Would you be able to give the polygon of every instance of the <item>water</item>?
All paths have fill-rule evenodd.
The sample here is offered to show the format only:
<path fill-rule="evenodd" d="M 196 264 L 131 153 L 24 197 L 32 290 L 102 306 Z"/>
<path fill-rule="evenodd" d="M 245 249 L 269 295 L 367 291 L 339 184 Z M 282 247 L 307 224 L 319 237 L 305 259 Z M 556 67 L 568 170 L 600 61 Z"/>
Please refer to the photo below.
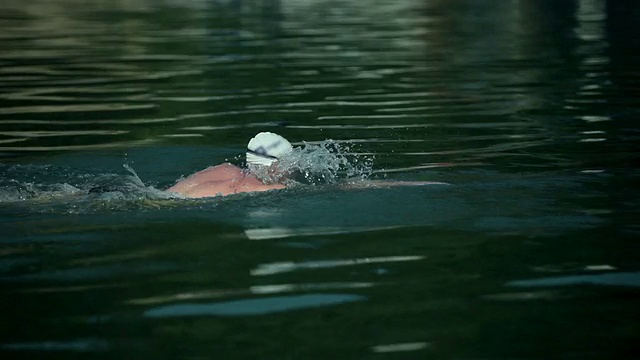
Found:
<path fill-rule="evenodd" d="M 7 1 L 0 5 L 0 305 L 4 311 L 0 329 L 0 356 L 4 359 L 55 358 L 252 359 L 256 358 L 631 359 L 637 358 L 639 254 L 637 150 L 640 80 L 639 6 L 631 0 L 397 1 L 342 2 L 322 1 Z M 258 131 L 275 131 L 291 140 L 303 156 L 292 161 L 304 184 L 275 192 L 196 200 L 177 198 L 163 191 L 181 177 L 226 160 L 240 165 L 247 141 Z M 354 176 L 374 179 L 447 182 L 448 186 L 347 189 L 339 183 Z M 96 186 L 118 189 L 102 193 L 90 192 Z"/>

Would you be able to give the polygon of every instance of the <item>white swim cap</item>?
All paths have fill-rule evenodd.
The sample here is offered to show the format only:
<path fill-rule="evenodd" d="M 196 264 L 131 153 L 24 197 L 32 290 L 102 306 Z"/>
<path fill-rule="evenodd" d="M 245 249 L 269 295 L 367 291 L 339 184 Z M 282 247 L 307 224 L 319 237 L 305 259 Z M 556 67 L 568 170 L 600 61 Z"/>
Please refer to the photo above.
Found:
<path fill-rule="evenodd" d="M 269 166 L 279 158 L 292 150 L 292 145 L 282 136 L 269 132 L 263 132 L 259 133 L 249 141 L 246 154 L 246 160 L 247 164 L 253 164 Z"/>

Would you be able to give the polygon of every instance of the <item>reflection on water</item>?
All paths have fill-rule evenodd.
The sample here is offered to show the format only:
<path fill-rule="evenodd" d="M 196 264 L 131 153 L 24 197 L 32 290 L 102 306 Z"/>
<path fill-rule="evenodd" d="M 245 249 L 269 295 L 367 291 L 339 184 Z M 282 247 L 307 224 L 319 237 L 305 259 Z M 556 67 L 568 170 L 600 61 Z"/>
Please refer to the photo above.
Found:
<path fill-rule="evenodd" d="M 318 284 L 288 284 L 266 285 L 252 286 L 247 290 L 236 289 L 226 290 L 209 290 L 183 293 L 140 299 L 133 299 L 127 303 L 143 305 L 194 300 L 199 300 L 224 297 L 244 295 L 259 295 L 285 293 L 297 291 L 325 290 L 348 289 L 356 289 L 369 287 L 375 285 L 371 283 L 322 283 Z"/>
<path fill-rule="evenodd" d="M 463 359 L 634 358 L 637 349 L 638 209 L 637 132 L 640 49 L 640 5 L 634 0 L 396 1 L 339 2 L 320 0 L 209 1 L 4 1 L 0 5 L 0 305 L 6 310 L 0 330 L 0 358 L 86 357 L 175 359 L 180 358 L 362 358 L 385 355 Z M 271 193 L 202 200 L 179 199 L 162 191 L 181 177 L 225 160 L 240 165 L 247 141 L 258 131 L 279 132 L 298 146 L 335 144 L 350 166 L 327 169 L 332 180 L 363 174 L 375 179 L 445 182 L 451 186 L 346 189 L 338 186 L 302 186 Z M 317 184 L 319 170 L 307 182 Z"/>
<path fill-rule="evenodd" d="M 84 352 L 103 351 L 109 348 L 109 343 L 101 339 L 76 339 L 78 340 L 64 341 L 48 341 L 36 342 L 14 343 L 5 344 L 1 347 L 7 350 L 18 350 L 54 352 Z"/>
<path fill-rule="evenodd" d="M 378 353 L 400 352 L 422 350 L 429 346 L 429 343 L 425 342 L 417 342 L 413 343 L 401 343 L 395 344 L 379 345 L 372 347 L 373 352 Z"/>
<path fill-rule="evenodd" d="M 256 269 L 252 269 L 250 273 L 255 276 L 262 276 L 294 271 L 302 269 L 313 269 L 360 265 L 392 262 L 415 261 L 425 259 L 421 256 L 386 256 L 388 257 L 339 260 L 324 260 L 300 263 L 285 262 L 265 264 L 259 265 Z"/>
<path fill-rule="evenodd" d="M 345 303 L 365 300 L 362 296 L 346 294 L 309 294 L 305 295 L 275 297 L 215 303 L 179 304 L 153 308 L 145 311 L 144 316 L 153 318 L 164 317 L 209 316 L 213 315 L 228 316 L 262 315 L 272 313 L 280 312 Z"/>
<path fill-rule="evenodd" d="M 329 228 L 325 227 L 313 228 L 308 227 L 306 228 L 299 228 L 295 229 L 291 228 L 270 228 L 246 229 L 244 232 L 248 239 L 253 240 L 258 240 L 279 239 L 291 237 L 327 235 L 334 235 L 339 234 L 359 232 L 374 231 L 394 228 L 395 227 L 379 228 L 381 227 L 365 228 L 339 228 L 341 227 Z"/>
<path fill-rule="evenodd" d="M 575 285 L 586 284 L 600 285 L 617 286 L 628 286 L 635 287 L 640 286 L 640 273 L 636 272 L 619 272 L 617 273 L 590 275 L 584 275 L 566 276 L 527 280 L 518 280 L 510 282 L 506 285 L 510 286 L 529 287 L 546 286 L 546 287 Z"/>

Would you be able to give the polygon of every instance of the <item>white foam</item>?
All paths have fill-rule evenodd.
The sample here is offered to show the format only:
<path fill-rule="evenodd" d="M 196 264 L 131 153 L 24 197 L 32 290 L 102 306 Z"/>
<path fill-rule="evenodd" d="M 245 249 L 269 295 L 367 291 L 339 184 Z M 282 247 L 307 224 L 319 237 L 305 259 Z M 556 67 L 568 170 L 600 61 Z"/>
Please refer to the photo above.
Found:
<path fill-rule="evenodd" d="M 260 178 L 267 182 L 274 183 L 283 181 L 283 177 L 288 178 L 290 182 L 299 182 L 313 185 L 332 184 L 342 179 L 357 177 L 365 180 L 371 175 L 374 157 L 370 155 L 355 154 L 350 151 L 354 144 L 348 143 L 341 143 L 331 140 L 326 140 L 319 143 L 303 143 L 303 146 L 294 148 L 292 152 L 280 159 L 277 164 L 277 171 L 262 167 L 251 167 L 252 171 Z"/>

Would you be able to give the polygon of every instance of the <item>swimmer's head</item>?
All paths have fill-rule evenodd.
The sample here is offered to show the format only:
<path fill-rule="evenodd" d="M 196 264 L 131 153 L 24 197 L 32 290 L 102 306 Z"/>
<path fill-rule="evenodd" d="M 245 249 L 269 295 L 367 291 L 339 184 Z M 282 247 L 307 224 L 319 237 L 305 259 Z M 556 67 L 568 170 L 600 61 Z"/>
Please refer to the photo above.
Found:
<path fill-rule="evenodd" d="M 275 162 L 283 156 L 289 154 L 293 148 L 291 144 L 282 136 L 269 132 L 261 132 L 250 140 L 247 146 L 246 159 L 247 165 L 252 166 L 256 166 L 254 165 L 269 167 Z"/>

